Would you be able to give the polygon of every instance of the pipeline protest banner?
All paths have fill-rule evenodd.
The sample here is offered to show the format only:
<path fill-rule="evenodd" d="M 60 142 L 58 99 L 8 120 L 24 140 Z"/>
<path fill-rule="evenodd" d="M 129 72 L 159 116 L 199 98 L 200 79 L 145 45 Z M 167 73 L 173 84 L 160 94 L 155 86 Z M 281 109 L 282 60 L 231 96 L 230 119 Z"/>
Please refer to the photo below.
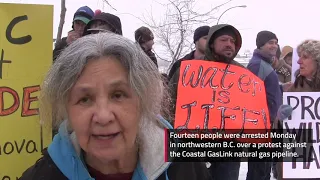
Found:
<path fill-rule="evenodd" d="M 41 150 L 48 146 L 52 138 L 50 120 L 47 126 L 40 125 L 40 119 L 38 113 L 38 98 L 41 84 L 45 75 L 52 63 L 53 12 L 53 6 L 49 5 L 14 4 L 0 3 L 0 102 L 0 180 L 17 180 L 25 170 L 36 162 L 41 156 Z"/>
<path fill-rule="evenodd" d="M 221 132 L 227 130 L 237 130 L 232 133 L 244 133 L 248 130 L 266 130 L 264 134 L 270 127 L 269 113 L 267 105 L 265 87 L 263 81 L 248 70 L 238 66 L 216 62 L 199 60 L 193 60 L 189 61 L 182 61 L 180 69 L 180 75 L 178 84 L 175 120 L 174 129 L 193 129 L 216 130 Z"/>
<path fill-rule="evenodd" d="M 296 158 L 292 158 L 292 162 L 284 162 L 283 167 L 283 178 L 303 178 L 305 179 L 320 178 L 320 153 L 319 155 L 320 147 L 320 96 L 319 92 L 288 92 L 284 94 L 283 99 L 283 103 L 290 105 L 293 109 L 291 116 L 283 122 L 283 127 L 285 131 L 292 133 L 297 134 L 297 137 L 295 141 L 305 141 L 311 144 L 311 148 L 305 148 L 302 157 Z M 304 133 L 308 133 L 309 131 L 309 135 Z"/>

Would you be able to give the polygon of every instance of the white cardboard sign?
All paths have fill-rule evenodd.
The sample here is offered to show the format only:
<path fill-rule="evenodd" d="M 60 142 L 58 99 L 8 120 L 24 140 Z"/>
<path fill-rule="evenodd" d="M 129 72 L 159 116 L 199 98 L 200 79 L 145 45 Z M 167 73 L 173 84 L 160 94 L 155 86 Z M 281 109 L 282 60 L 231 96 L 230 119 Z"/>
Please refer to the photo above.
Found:
<path fill-rule="evenodd" d="M 311 162 L 296 162 L 295 167 L 293 162 L 283 162 L 283 178 L 320 178 L 320 156 L 319 152 L 320 140 L 320 92 L 286 92 L 283 96 L 283 100 L 284 104 L 289 104 L 293 108 L 293 112 L 291 116 L 286 120 L 284 120 L 283 125 L 283 129 L 291 129 L 295 128 L 296 130 L 303 129 L 313 129 L 313 141 L 311 151 L 305 154 L 312 152 L 311 158 L 315 159 Z"/>

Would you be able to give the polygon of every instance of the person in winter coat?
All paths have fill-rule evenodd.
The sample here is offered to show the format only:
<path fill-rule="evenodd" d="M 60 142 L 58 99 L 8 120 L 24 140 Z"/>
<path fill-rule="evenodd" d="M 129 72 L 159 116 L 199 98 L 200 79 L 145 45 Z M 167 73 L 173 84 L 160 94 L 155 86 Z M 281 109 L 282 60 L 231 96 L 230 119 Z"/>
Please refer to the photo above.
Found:
<path fill-rule="evenodd" d="M 80 7 L 75 13 L 73 18 L 72 29 L 69 33 L 68 31 L 68 36 L 61 39 L 61 41 L 57 42 L 53 51 L 53 62 L 56 59 L 64 48 L 82 36 L 85 27 L 93 17 L 94 16 L 94 12 L 87 6 L 82 6 L 84 7 Z"/>
<path fill-rule="evenodd" d="M 252 72 L 263 80 L 264 80 L 266 89 L 269 112 L 271 117 L 271 122 L 275 118 L 278 110 L 281 104 L 282 94 L 279 84 L 279 80 L 277 74 L 274 70 L 271 65 L 272 61 L 272 57 L 276 56 L 276 54 L 278 47 L 278 40 L 275 34 L 269 31 L 262 31 L 258 33 L 256 40 L 257 49 L 254 50 L 253 56 L 248 65 L 247 68 Z"/>
<path fill-rule="evenodd" d="M 278 45 L 278 49 L 276 55 L 277 56 L 273 56 L 272 61 L 272 66 L 275 70 L 278 76 L 278 77 L 280 84 L 283 84 L 291 82 L 291 66 L 288 65 L 284 60 L 285 59 L 280 59 L 281 51 L 280 52 L 280 48 Z"/>
<path fill-rule="evenodd" d="M 277 115 L 278 110 L 282 103 L 282 91 L 279 84 L 279 80 L 277 74 L 272 67 L 272 57 L 276 56 L 276 54 L 278 47 L 278 40 L 275 34 L 269 31 L 262 31 L 257 34 L 256 42 L 257 48 L 254 52 L 253 56 L 249 63 L 247 67 L 250 71 L 264 81 L 265 88 L 267 96 L 267 101 L 271 124 L 273 123 Z M 271 162 L 251 162 L 249 157 L 248 167 L 247 180 L 257 180 L 255 179 L 264 180 L 270 180 L 271 166 Z"/>
<path fill-rule="evenodd" d="M 285 63 L 292 67 L 292 63 L 293 49 L 291 46 L 284 46 L 281 51 L 281 55 L 280 59 L 282 59 L 286 62 Z"/>
<path fill-rule="evenodd" d="M 291 85 L 288 90 L 288 92 L 320 92 L 320 41 L 316 40 L 305 40 L 297 47 L 297 51 L 299 58 L 298 63 L 300 67 L 299 68 L 296 72 L 296 77 L 295 81 Z M 287 180 L 281 177 L 283 177 L 282 172 L 283 174 L 283 163 L 277 163 L 277 170 L 279 175 L 277 179 L 280 180 Z M 319 180 L 320 178 L 316 178 L 315 180 Z"/>
<path fill-rule="evenodd" d="M 174 63 L 170 69 L 168 76 L 168 80 L 170 80 L 176 71 L 179 66 L 180 68 L 181 62 L 181 61 L 186 60 L 199 59 L 203 59 L 206 47 L 207 38 L 210 28 L 209 26 L 203 26 L 199 27 L 195 30 L 193 39 L 194 41 L 195 47 L 196 49 Z"/>
<path fill-rule="evenodd" d="M 55 124 L 59 125 L 59 133 L 54 137 L 53 141 L 43 153 L 43 157 L 23 173 L 21 180 L 68 180 L 93 179 L 100 180 L 108 179 L 113 180 L 117 179 L 130 180 L 152 179 L 161 180 L 178 180 L 183 179 L 187 180 L 210 179 L 204 163 L 187 163 L 165 162 L 164 130 L 172 128 L 170 124 L 159 115 L 164 91 L 161 75 L 153 64 L 135 43 L 124 37 L 113 33 L 99 33 L 93 35 L 85 36 L 72 43 L 63 51 L 49 71 L 42 88 L 40 113 L 43 119 L 48 116 L 54 115 Z"/>
<path fill-rule="evenodd" d="M 111 32 L 117 34 L 122 35 L 122 26 L 120 18 L 118 16 L 108 13 L 101 12 L 101 13 L 95 15 L 92 19 L 87 25 L 84 30 L 83 36 L 91 34 L 95 34 L 101 32 Z"/>
<path fill-rule="evenodd" d="M 320 41 L 314 40 L 307 40 L 303 42 L 297 47 L 297 50 L 299 58 L 298 63 L 300 67 L 299 68 L 296 73 L 296 79 L 293 85 L 289 88 L 288 92 L 319 92 L 320 90 Z"/>
<path fill-rule="evenodd" d="M 244 68 L 246 68 L 236 61 L 234 59 L 241 47 L 242 43 L 242 39 L 239 31 L 234 27 L 230 25 L 226 24 L 219 24 L 221 25 L 216 25 L 210 28 L 208 35 L 205 52 L 204 60 L 209 61 L 222 62 L 220 63 L 231 64 Z M 239 174 L 240 162 L 223 162 L 223 158 L 220 162 L 211 162 L 210 171 L 211 175 L 214 180 L 238 180 Z M 172 77 L 169 82 L 169 87 L 171 91 L 171 97 L 172 103 L 171 107 L 174 107 L 171 111 L 171 116 L 173 120 L 174 118 L 175 109 L 177 94 L 177 90 L 178 82 L 180 74 L 180 66 L 179 66 Z M 197 96 L 201 96 L 200 94 Z"/>
<path fill-rule="evenodd" d="M 158 66 L 158 64 L 157 59 L 154 52 L 152 52 L 152 50 L 154 43 L 154 36 L 152 32 L 149 28 L 142 26 L 136 30 L 134 34 L 136 42 L 138 43 L 143 50 L 149 57 L 156 66 L 157 68 Z"/>

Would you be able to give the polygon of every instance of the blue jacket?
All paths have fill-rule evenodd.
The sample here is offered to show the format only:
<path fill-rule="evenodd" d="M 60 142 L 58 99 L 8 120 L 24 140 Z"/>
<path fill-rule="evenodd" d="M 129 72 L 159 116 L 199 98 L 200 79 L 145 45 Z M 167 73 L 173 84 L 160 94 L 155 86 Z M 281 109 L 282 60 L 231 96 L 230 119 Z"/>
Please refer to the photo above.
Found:
<path fill-rule="evenodd" d="M 148 135 L 140 139 L 142 145 L 143 143 L 143 150 L 139 152 L 139 160 L 133 174 L 132 180 L 176 180 L 181 179 L 194 180 L 199 179 L 210 180 L 211 178 L 204 163 L 192 163 L 164 162 L 164 129 L 167 128 L 172 129 L 172 126 L 160 116 L 159 117 L 158 122 L 149 122 L 154 126 L 144 132 Z M 47 151 L 43 152 L 44 156 L 37 161 L 36 164 L 31 167 L 24 172 L 20 180 L 40 180 L 44 179 L 49 180 L 95 180 L 90 175 L 82 158 L 81 149 L 73 132 L 70 135 L 67 130 L 66 121 L 59 127 L 59 133 L 54 138 Z"/>
<path fill-rule="evenodd" d="M 271 57 L 267 57 L 269 56 L 264 54 L 258 49 L 256 49 L 253 54 L 253 56 L 248 65 L 247 68 L 253 73 L 257 76 L 264 81 L 265 88 L 267 96 L 267 100 L 270 117 L 271 123 L 276 118 L 277 112 L 279 108 L 282 103 L 282 92 L 279 84 L 279 80 L 277 74 L 274 70 L 271 65 Z"/>

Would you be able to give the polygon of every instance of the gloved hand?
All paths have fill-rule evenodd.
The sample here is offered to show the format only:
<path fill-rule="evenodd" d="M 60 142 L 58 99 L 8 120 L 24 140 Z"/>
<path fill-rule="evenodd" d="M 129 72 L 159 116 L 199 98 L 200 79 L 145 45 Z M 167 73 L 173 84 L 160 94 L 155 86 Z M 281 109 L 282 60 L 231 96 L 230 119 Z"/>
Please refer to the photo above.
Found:
<path fill-rule="evenodd" d="M 273 127 L 275 128 L 273 129 L 277 129 L 282 128 L 283 121 L 289 117 L 292 113 L 293 109 L 290 105 L 281 105 L 278 110 L 276 119 L 275 119 Z"/>

